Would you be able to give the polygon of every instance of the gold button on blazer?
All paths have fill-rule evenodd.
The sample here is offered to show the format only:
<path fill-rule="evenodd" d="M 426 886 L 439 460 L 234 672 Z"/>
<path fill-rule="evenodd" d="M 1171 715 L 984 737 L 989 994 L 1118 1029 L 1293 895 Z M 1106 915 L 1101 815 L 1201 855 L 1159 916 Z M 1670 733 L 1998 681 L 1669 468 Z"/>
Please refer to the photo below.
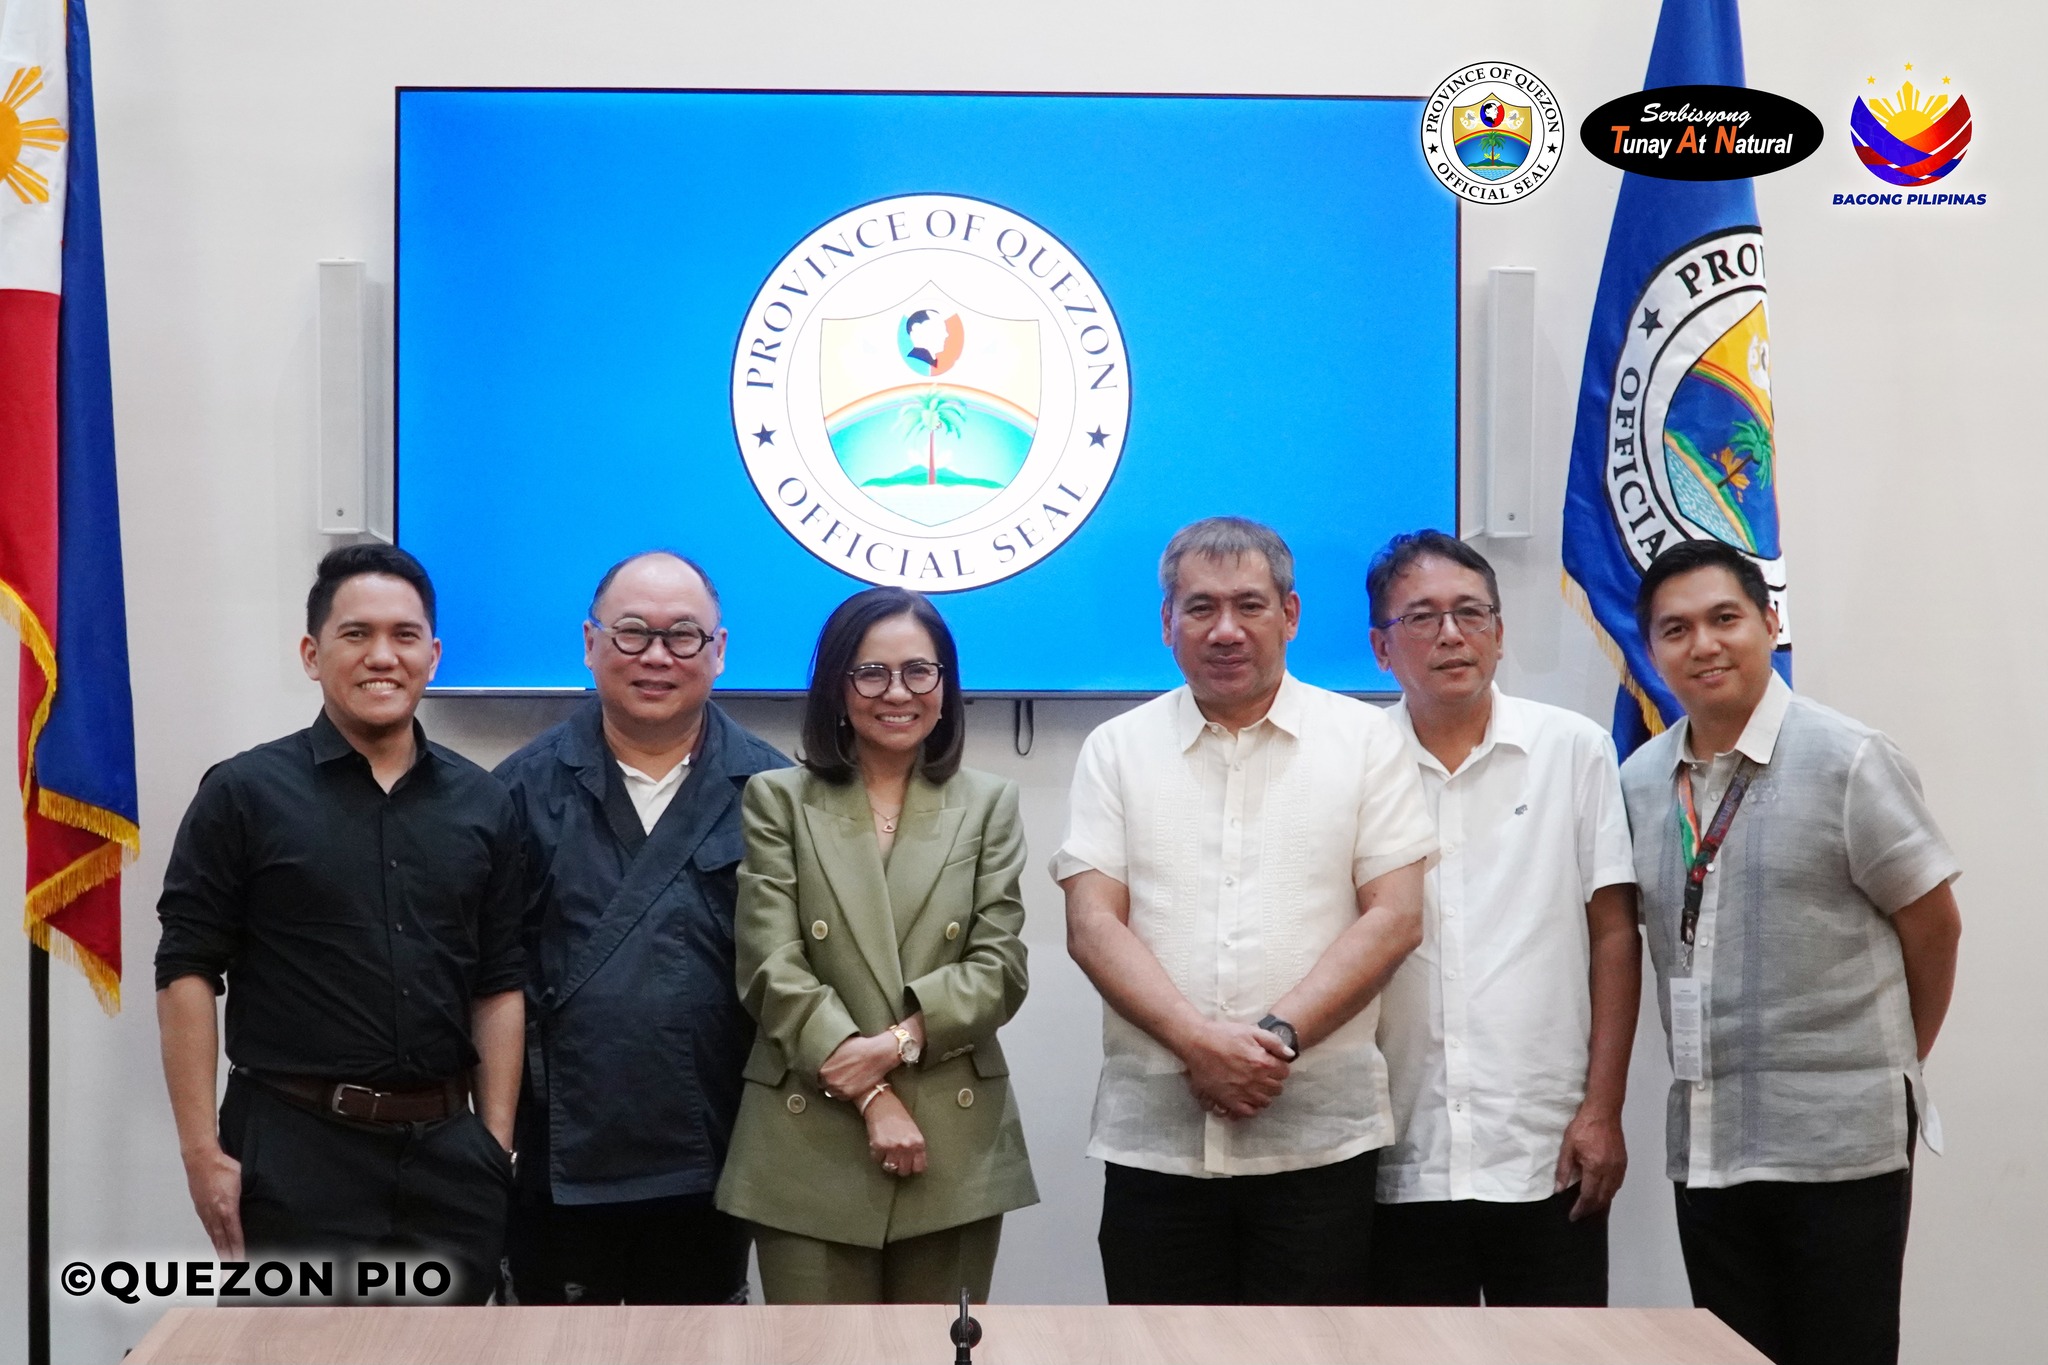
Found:
<path fill-rule="evenodd" d="M 885 866 L 861 781 L 835 787 L 800 767 L 756 775 L 742 800 L 746 853 L 740 869 L 736 927 L 738 992 L 760 1028 L 744 1072 L 746 1085 L 717 1197 L 717 1207 L 750 1221 L 820 1239 L 873 1248 L 1035 1204 L 1037 1195 L 997 1030 L 1019 1009 L 1028 988 L 1019 879 L 1027 856 L 1014 783 L 965 768 L 941 786 L 913 778 Z M 822 1098 L 817 1071 L 846 1037 L 877 1034 L 922 1008 L 927 1039 L 920 1065 L 898 1067 L 888 1078 L 926 1136 L 929 1169 L 906 1179 L 884 1173 L 869 1155 L 865 1123 L 850 1102 Z"/>

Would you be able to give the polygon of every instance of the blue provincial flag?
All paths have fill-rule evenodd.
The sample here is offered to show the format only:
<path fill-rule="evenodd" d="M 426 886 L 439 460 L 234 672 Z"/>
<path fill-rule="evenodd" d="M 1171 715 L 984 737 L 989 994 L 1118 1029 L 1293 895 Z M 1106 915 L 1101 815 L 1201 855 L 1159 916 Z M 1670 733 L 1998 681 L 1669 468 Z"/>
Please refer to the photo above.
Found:
<path fill-rule="evenodd" d="M 1750 180 L 1679 181 L 1624 174 L 1612 223 L 1587 344 L 1567 486 L 1562 537 L 1566 593 L 1579 605 L 1622 675 L 1612 730 L 1623 757 L 1681 714 L 1677 701 L 1659 679 L 1633 618 L 1634 599 L 1643 571 L 1659 552 L 1680 539 L 1718 539 L 1752 557 L 1763 571 L 1782 625 L 1774 665 L 1790 679 L 1790 621 L 1777 508 L 1777 468 L 1764 245 Z M 1736 0 L 1665 0 L 1643 88 L 1683 85 L 1746 85 Z"/>

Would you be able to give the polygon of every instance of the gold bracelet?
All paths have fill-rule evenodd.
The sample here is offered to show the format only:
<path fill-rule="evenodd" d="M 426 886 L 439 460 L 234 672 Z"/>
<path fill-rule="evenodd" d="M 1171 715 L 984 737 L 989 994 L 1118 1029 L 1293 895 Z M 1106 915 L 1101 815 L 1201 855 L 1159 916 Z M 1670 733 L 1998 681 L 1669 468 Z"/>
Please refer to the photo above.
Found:
<path fill-rule="evenodd" d="M 858 1103 L 858 1111 L 862 1118 L 873 1101 L 883 1093 L 893 1089 L 887 1081 L 879 1083 L 864 1096 Z"/>

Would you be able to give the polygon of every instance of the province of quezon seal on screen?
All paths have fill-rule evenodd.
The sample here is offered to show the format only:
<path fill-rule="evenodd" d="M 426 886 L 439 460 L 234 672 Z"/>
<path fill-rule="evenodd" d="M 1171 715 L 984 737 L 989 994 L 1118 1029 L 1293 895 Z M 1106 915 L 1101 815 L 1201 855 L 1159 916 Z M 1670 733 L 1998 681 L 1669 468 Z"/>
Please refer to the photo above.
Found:
<path fill-rule="evenodd" d="M 1420 136 L 1423 153 L 1435 178 L 1459 197 L 1477 204 L 1502 204 L 1522 199 L 1546 183 L 1562 158 L 1565 132 L 1561 107 L 1547 83 L 1527 69 L 1509 63 L 1488 61 L 1463 66 L 1440 82 L 1425 101 Z"/>
<path fill-rule="evenodd" d="M 1000 582 L 1039 563 L 1077 532 L 1101 500 L 1123 451 L 1130 411 L 1130 366 L 1120 328 L 1105 292 L 1071 248 L 1045 227 L 1002 205 L 959 195 L 914 193 L 850 208 L 801 238 L 771 271 L 748 308 L 733 355 L 731 402 L 735 435 L 752 484 L 781 528 L 822 562 L 866 582 L 940 593 Z"/>

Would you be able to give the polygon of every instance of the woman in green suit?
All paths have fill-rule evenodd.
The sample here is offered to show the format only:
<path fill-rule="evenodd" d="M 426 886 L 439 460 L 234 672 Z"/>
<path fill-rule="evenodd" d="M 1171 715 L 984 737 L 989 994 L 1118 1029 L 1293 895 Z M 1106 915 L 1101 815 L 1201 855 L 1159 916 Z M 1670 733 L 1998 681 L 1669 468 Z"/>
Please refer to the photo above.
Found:
<path fill-rule="evenodd" d="M 960 767 L 965 712 L 952 633 L 926 597 L 881 587 L 848 598 L 827 621 L 817 645 L 803 728 L 803 766 L 755 776 L 743 797 L 746 854 L 739 873 L 738 991 L 760 1027 L 716 1204 L 753 1224 L 768 1302 L 955 1302 L 962 1288 L 986 1300 L 1004 1213 L 1038 1201 L 997 1030 L 1017 1012 L 1027 989 L 1019 879 L 1026 855 L 1014 783 Z"/>

